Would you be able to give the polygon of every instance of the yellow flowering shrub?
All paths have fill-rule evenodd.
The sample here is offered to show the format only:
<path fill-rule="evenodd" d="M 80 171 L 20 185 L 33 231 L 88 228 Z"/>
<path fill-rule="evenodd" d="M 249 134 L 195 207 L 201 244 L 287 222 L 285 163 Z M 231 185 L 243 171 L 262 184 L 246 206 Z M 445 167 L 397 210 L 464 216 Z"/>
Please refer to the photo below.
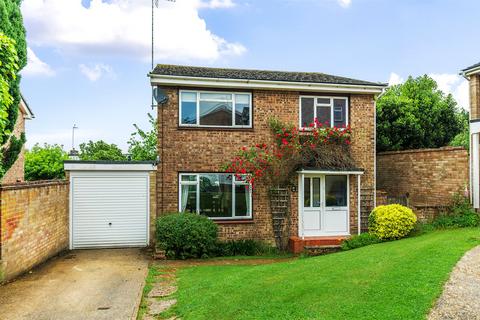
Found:
<path fill-rule="evenodd" d="M 384 205 L 376 207 L 371 213 L 369 217 L 369 232 L 375 235 L 382 240 L 391 240 L 403 238 L 411 232 L 415 226 L 417 220 L 416 216 L 410 208 L 397 204 L 393 204 L 389 205 Z"/>

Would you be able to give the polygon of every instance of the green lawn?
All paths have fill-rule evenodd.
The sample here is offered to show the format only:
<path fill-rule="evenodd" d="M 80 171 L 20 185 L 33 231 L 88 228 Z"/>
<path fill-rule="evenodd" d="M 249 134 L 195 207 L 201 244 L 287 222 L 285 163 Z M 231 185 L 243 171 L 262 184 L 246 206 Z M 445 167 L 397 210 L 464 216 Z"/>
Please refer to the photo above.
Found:
<path fill-rule="evenodd" d="M 183 319 L 366 319 L 424 319 L 435 300 L 441 292 L 442 287 L 454 265 L 466 251 L 480 243 L 480 229 L 470 228 L 433 232 L 420 236 L 323 256 L 267 265 L 253 266 L 206 266 L 181 268 L 177 273 L 179 290 L 176 295 L 178 302 L 172 311 Z"/>

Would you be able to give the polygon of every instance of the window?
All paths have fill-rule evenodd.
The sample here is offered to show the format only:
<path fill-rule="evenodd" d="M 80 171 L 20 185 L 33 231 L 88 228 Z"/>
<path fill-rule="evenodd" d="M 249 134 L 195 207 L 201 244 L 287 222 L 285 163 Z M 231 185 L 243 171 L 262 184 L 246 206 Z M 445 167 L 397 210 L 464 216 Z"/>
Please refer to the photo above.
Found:
<path fill-rule="evenodd" d="M 192 91 L 180 91 L 180 126 L 187 126 L 224 127 L 251 127 L 251 93 L 214 92 Z"/>
<path fill-rule="evenodd" d="M 252 202 L 251 195 L 251 188 L 249 184 L 231 174 L 219 173 L 206 173 L 196 174 L 182 173 L 180 176 L 179 201 L 179 208 L 180 212 L 195 212 L 213 219 L 247 219 L 252 217 L 252 211 L 251 206 Z"/>
<path fill-rule="evenodd" d="M 325 126 L 335 126 L 340 128 L 348 126 L 348 112 L 347 108 L 348 102 L 348 98 L 344 97 L 323 97 L 305 96 L 300 98 L 300 127 L 304 128 L 309 126 L 316 119 Z"/>
<path fill-rule="evenodd" d="M 339 175 L 326 175 L 325 178 L 325 187 L 326 207 L 347 207 L 347 176 Z"/>

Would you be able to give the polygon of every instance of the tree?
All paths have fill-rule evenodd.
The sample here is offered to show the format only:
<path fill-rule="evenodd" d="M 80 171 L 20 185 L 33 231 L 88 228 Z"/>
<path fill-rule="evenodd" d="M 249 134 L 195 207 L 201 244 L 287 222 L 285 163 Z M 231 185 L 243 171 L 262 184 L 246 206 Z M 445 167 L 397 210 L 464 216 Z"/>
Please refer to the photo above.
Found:
<path fill-rule="evenodd" d="M 3 85 L 1 89 L 2 93 L 0 97 L 0 142 L 2 159 L 0 165 L 0 179 L 15 161 L 17 159 L 25 141 L 25 137 L 11 141 L 12 134 L 18 115 L 18 107 L 21 98 L 20 91 L 20 82 L 21 78 L 18 72 L 27 64 L 27 50 L 25 32 L 20 8 L 21 0 L 0 0 L 0 34 L 1 34 L 12 40 L 13 47 L 17 58 L 13 57 L 13 50 L 9 49 L 5 51 L 5 38 L 2 37 L 1 43 L 3 53 L 10 53 L 10 55 L 3 54 L 0 58 L 2 76 L 4 76 L 5 64 L 10 64 L 14 58 L 15 60 L 14 76 L 8 76 L 5 80 L 7 87 Z M 9 96 L 5 96 L 5 89 L 8 88 Z M 8 73 L 13 71 L 9 69 Z"/>
<path fill-rule="evenodd" d="M 95 142 L 91 141 L 84 143 L 80 144 L 80 154 L 79 156 L 81 160 L 107 160 L 118 161 L 127 160 L 126 156 L 122 154 L 122 150 L 118 146 L 114 144 L 109 144 L 103 141 L 104 140 L 100 140 Z"/>
<path fill-rule="evenodd" d="M 11 82 L 16 78 L 18 69 L 18 58 L 15 47 L 15 42 L 11 39 L 0 32 L 0 146 L 7 142 L 12 130 L 9 127 L 9 112 L 14 105 L 14 98 L 11 93 Z M 19 155 L 10 153 L 3 146 L 0 151 L 0 158 L 1 162 L 0 169 L 0 177 L 1 179 L 10 166 L 5 164 L 3 160 L 6 159 L 10 162 L 12 157 L 14 161 Z M 15 145 L 19 140 L 23 146 L 24 138 L 14 141 Z M 5 153 L 8 153 L 8 157 L 5 157 Z"/>
<path fill-rule="evenodd" d="M 470 141 L 469 136 L 469 116 L 467 111 L 463 110 L 459 113 L 458 117 L 458 121 L 461 123 L 462 127 L 462 131 L 455 136 L 450 143 L 451 146 L 458 146 L 463 147 L 468 150 L 469 150 Z"/>
<path fill-rule="evenodd" d="M 61 179 L 65 177 L 63 161 L 68 159 L 68 154 L 63 150 L 62 146 L 54 144 L 55 145 L 44 144 L 43 148 L 37 143 L 31 150 L 27 150 L 25 154 L 25 180 L 38 180 Z"/>
<path fill-rule="evenodd" d="M 409 77 L 405 83 L 393 86 L 387 89 L 385 93 L 377 102 L 377 147 L 378 151 L 442 147 L 447 145 L 463 129 L 458 117 L 459 112 L 456 102 L 450 94 L 446 95 L 438 89 L 436 81 L 425 75 L 415 78 Z"/>
<path fill-rule="evenodd" d="M 151 130 L 146 132 L 139 128 L 137 124 L 133 124 L 137 132 L 132 133 L 129 142 L 128 140 L 129 148 L 128 152 L 131 156 L 132 160 L 141 161 L 149 161 L 147 160 L 156 161 L 158 153 L 157 148 L 157 122 L 155 118 L 149 113 L 148 114 L 149 122 L 151 126 Z"/>

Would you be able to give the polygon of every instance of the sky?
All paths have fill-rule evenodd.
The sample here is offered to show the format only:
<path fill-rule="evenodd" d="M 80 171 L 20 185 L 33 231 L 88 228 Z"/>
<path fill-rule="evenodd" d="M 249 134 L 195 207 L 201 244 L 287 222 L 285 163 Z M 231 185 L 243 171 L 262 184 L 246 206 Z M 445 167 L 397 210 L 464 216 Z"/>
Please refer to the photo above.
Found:
<path fill-rule="evenodd" d="M 319 72 L 378 82 L 400 83 L 410 76 L 430 75 L 438 82 L 440 90 L 453 95 L 461 107 L 468 108 L 468 83 L 459 74 L 460 70 L 480 61 L 480 44 L 478 40 L 480 0 L 207 0 L 160 0 L 155 11 L 155 63 L 165 63 L 204 66 Z M 28 52 L 28 64 L 22 71 L 21 88 L 24 96 L 35 115 L 35 119 L 27 122 L 27 147 L 40 143 L 62 144 L 66 150 L 71 149 L 72 126 L 76 123 L 75 145 L 90 140 L 102 140 L 119 145 L 125 152 L 134 123 L 148 129 L 147 113 L 156 111 L 151 109 L 151 90 L 147 75 L 151 68 L 151 0 L 23 0 L 22 11 L 27 32 Z"/>

